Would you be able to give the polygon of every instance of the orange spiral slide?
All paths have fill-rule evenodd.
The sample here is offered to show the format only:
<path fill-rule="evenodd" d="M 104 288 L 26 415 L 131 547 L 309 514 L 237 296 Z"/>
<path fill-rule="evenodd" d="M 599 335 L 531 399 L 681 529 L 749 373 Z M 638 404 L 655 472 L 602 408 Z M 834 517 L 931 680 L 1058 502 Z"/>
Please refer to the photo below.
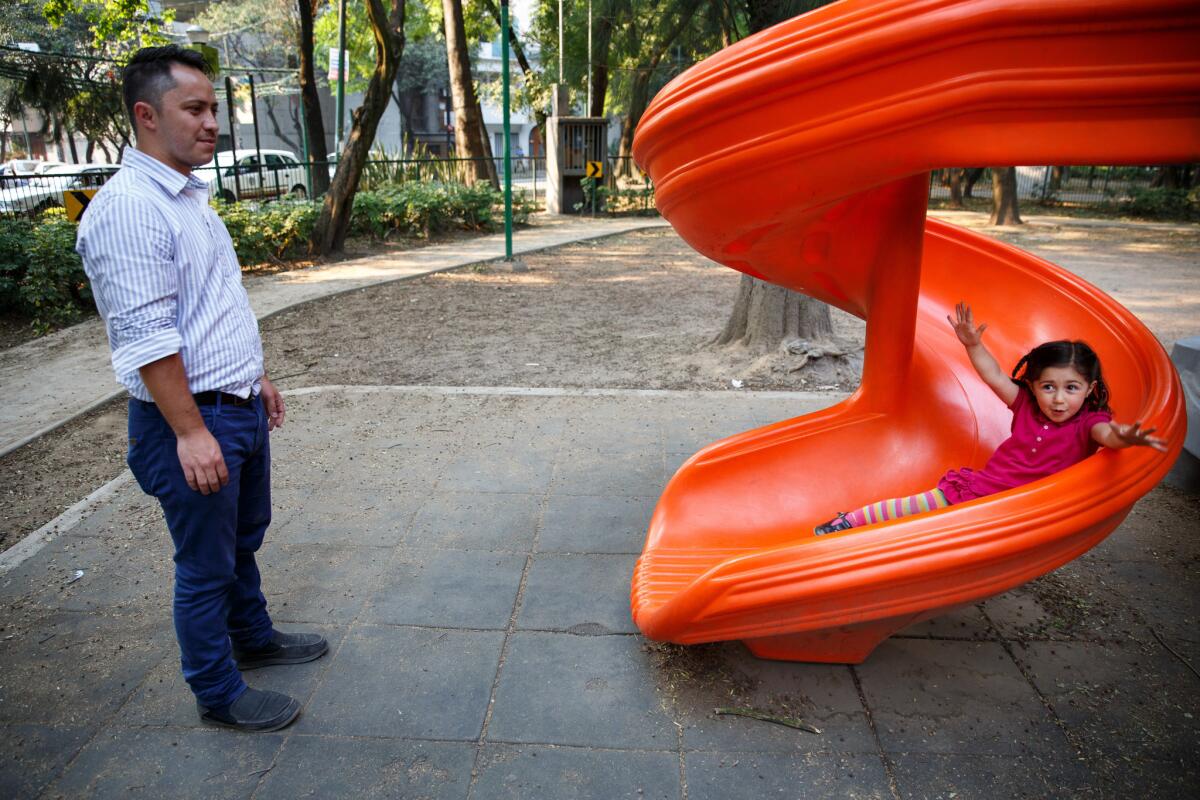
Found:
<path fill-rule="evenodd" d="M 1186 423 L 1179 379 L 1160 343 L 1134 316 L 1103 292 L 1047 261 L 966 230 L 925 217 L 929 170 L 935 167 L 1035 164 L 1179 163 L 1200 160 L 1200 3 L 1165 0 L 848 0 L 814 11 L 739 42 L 683 73 L 655 98 L 636 131 L 634 157 L 655 181 L 658 207 L 683 238 L 701 253 L 735 269 L 817 298 L 867 320 L 863 382 L 851 397 L 829 409 L 743 433 L 710 445 L 691 457 L 668 483 L 656 508 L 631 589 L 634 620 L 649 638 L 683 643 L 742 639 L 758 657 L 856 664 L 900 628 L 1020 585 L 1079 556 L 1116 529 L 1136 501 L 1162 479 L 1182 447 Z M 840 510 L 931 487 L 948 467 L 980 467 L 1008 433 L 1011 415 L 975 374 L 945 318 L 962 298 L 990 325 L 986 341 L 1006 369 L 1035 344 L 1058 338 L 1085 338 L 1100 353 L 1117 420 L 1154 424 L 1170 445 L 1166 456 L 1150 448 L 1104 451 L 1060 473 L 1014 490 L 927 514 L 818 538 L 811 529 Z"/>

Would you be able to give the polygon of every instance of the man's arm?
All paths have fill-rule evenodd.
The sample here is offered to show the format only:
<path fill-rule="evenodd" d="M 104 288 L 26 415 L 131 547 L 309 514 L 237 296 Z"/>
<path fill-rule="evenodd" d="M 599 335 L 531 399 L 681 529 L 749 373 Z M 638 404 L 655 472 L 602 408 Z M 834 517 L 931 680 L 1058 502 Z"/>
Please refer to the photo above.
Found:
<path fill-rule="evenodd" d="M 189 390 L 181 356 L 177 353 L 139 367 L 139 373 L 160 411 L 176 435 L 178 457 L 189 487 L 206 495 L 216 492 L 230 480 L 219 444 L 208 430 Z"/>

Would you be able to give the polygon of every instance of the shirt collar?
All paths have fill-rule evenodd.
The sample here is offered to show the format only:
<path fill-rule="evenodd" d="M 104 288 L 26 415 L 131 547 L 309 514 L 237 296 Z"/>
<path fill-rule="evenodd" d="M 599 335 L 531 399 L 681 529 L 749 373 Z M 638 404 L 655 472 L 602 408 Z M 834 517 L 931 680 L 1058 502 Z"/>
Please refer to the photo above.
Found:
<path fill-rule="evenodd" d="M 122 166 L 130 167 L 148 176 L 160 185 L 171 195 L 177 195 L 185 189 L 207 190 L 207 185 L 193 174 L 185 176 L 157 159 L 142 152 L 133 147 L 127 147 L 122 159 Z"/>

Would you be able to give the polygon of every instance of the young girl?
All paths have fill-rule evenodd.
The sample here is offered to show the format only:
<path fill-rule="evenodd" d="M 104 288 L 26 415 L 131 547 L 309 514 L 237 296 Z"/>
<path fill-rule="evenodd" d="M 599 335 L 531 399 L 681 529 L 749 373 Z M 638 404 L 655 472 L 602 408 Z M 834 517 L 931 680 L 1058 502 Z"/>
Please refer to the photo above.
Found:
<path fill-rule="evenodd" d="M 956 307 L 956 319 L 947 318 L 980 377 L 1013 412 L 1012 435 L 1002 443 L 980 472 L 967 468 L 947 472 L 933 489 L 916 495 L 877 502 L 838 516 L 814 529 L 820 535 L 936 509 L 1010 489 L 1040 479 L 1083 460 L 1100 446 L 1115 449 L 1146 445 L 1165 452 L 1165 441 L 1151 436 L 1155 428 L 1142 430 L 1139 421 L 1126 426 L 1113 422 L 1099 360 L 1094 351 L 1082 341 L 1055 341 L 1042 344 L 1019 360 L 1009 379 L 981 340 L 987 324 L 975 327 L 971 308 L 960 302 Z"/>

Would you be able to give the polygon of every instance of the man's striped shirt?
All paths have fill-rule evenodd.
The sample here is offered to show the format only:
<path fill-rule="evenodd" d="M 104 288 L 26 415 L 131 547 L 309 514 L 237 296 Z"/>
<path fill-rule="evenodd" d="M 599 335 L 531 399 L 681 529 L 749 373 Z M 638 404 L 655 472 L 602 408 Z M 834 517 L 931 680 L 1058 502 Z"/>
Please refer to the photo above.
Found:
<path fill-rule="evenodd" d="M 105 321 L 116 378 L 137 399 L 153 401 L 137 369 L 163 358 L 180 352 L 191 393 L 218 390 L 245 397 L 256 390 L 263 371 L 263 355 L 258 326 L 242 282 L 236 254 L 225 226 L 208 203 L 207 186 L 193 175 L 188 177 L 134 148 L 127 148 L 119 171 L 96 193 L 80 223 L 76 248 L 82 258 L 100 314 Z"/>

